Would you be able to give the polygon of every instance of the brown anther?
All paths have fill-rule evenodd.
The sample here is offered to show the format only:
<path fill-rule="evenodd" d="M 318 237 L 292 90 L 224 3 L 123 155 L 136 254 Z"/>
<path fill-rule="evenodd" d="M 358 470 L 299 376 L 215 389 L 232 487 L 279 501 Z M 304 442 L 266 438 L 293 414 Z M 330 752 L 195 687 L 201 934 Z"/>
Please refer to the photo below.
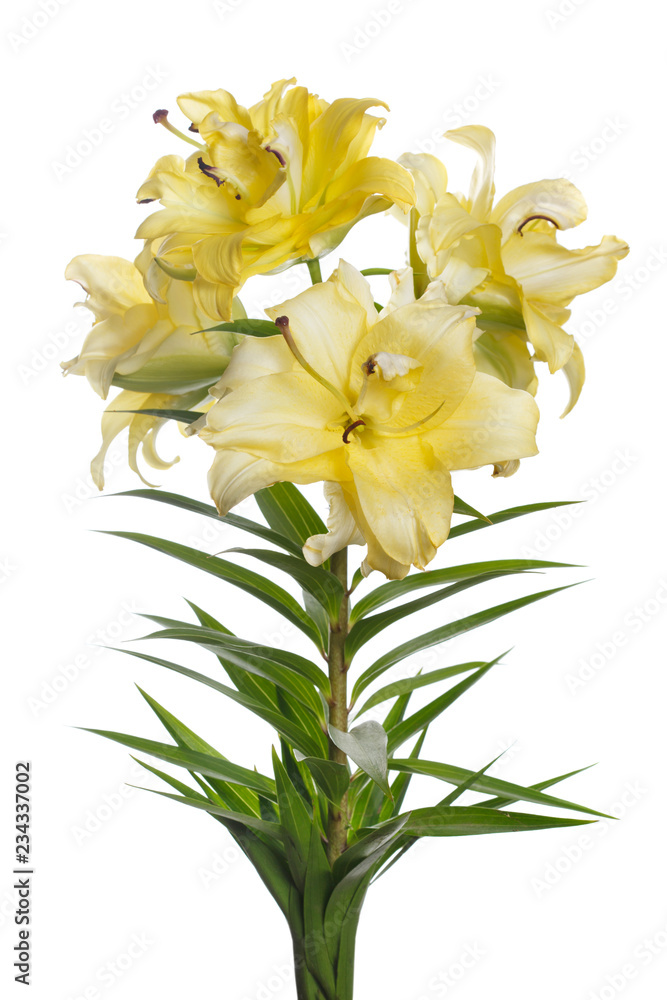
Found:
<path fill-rule="evenodd" d="M 168 115 L 168 110 L 164 109 L 158 109 L 153 114 L 153 119 L 154 123 L 161 123 L 167 119 Z"/>
<path fill-rule="evenodd" d="M 273 153 L 277 158 L 281 166 L 284 167 L 286 166 L 286 161 L 280 152 L 268 145 L 265 147 L 266 151 Z"/>
<path fill-rule="evenodd" d="M 349 443 L 349 434 L 356 428 L 360 426 L 366 426 L 365 420 L 359 419 L 348 426 L 343 432 L 342 439 L 345 444 Z"/>
<path fill-rule="evenodd" d="M 214 167 L 205 163 L 203 157 L 199 157 L 197 161 L 200 169 L 205 175 L 214 179 L 218 187 L 225 183 L 224 179 L 220 179 L 217 175 Z"/>
<path fill-rule="evenodd" d="M 377 366 L 374 354 L 367 361 L 362 364 L 362 370 L 365 374 L 369 376 L 375 373 Z"/>
<path fill-rule="evenodd" d="M 517 228 L 517 233 L 523 237 L 523 228 L 530 222 L 536 220 L 542 220 L 551 223 L 556 229 L 560 229 L 559 223 L 549 216 L 538 214 L 529 216 L 523 220 Z"/>
<path fill-rule="evenodd" d="M 191 123 L 189 127 L 188 126 L 188 130 L 194 133 L 199 133 L 199 131 L 198 127 L 196 127 L 194 123 Z"/>
<path fill-rule="evenodd" d="M 289 322 L 289 318 L 286 316 L 280 316 L 274 321 L 276 326 L 280 329 L 281 333 L 290 333 Z"/>
<path fill-rule="evenodd" d="M 144 204 L 151 203 L 157 199 L 151 198 L 146 198 L 138 201 L 138 204 Z"/>

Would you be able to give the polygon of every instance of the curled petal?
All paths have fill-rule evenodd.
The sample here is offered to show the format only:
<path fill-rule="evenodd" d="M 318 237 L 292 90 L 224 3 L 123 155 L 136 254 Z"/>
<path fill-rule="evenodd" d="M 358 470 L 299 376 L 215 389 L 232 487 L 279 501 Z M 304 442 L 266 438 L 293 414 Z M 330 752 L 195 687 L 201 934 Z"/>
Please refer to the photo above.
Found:
<path fill-rule="evenodd" d="M 585 220 L 587 215 L 587 206 L 582 194 L 574 184 L 568 180 L 562 178 L 531 183 L 517 187 L 500 199 L 490 214 L 490 220 L 501 228 L 504 242 L 513 235 L 519 233 L 522 226 L 529 219 L 550 220 L 555 227 L 563 230 L 576 226 Z"/>
<path fill-rule="evenodd" d="M 471 149 L 479 156 L 472 176 L 467 208 L 476 219 L 487 220 L 492 207 L 495 190 L 494 182 L 495 160 L 495 137 L 493 132 L 484 126 L 470 125 L 446 132 L 445 137 Z"/>
<path fill-rule="evenodd" d="M 567 363 L 563 366 L 563 371 L 567 379 L 569 385 L 570 395 L 567 407 L 560 416 L 564 417 L 569 414 L 577 402 L 581 393 L 585 379 L 585 367 L 583 355 L 579 346 L 575 341 L 573 345 L 573 351 L 571 356 Z"/>
<path fill-rule="evenodd" d="M 303 547 L 303 553 L 306 560 L 311 566 L 319 566 L 325 562 L 335 553 L 352 544 L 363 545 L 365 541 L 346 502 L 342 488 L 338 483 L 324 483 L 324 495 L 329 504 L 329 515 L 327 521 L 328 533 L 316 535 L 309 537 Z"/>

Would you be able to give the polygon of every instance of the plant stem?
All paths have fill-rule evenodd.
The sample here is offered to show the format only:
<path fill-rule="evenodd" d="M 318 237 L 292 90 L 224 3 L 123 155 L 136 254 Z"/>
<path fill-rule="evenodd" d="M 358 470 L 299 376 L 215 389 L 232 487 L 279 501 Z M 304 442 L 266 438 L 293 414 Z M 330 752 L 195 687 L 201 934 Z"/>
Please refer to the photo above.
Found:
<path fill-rule="evenodd" d="M 409 250 L 409 263 L 413 270 L 413 278 L 415 298 L 418 299 L 422 296 L 428 284 L 428 276 L 426 272 L 425 266 L 418 254 L 416 242 L 417 227 L 419 220 L 419 214 L 414 206 L 410 211 Z"/>
<path fill-rule="evenodd" d="M 347 549 L 343 549 L 331 556 L 331 571 L 342 583 L 343 591 L 338 620 L 330 625 L 328 658 L 329 676 L 331 686 L 330 723 L 340 730 L 346 732 L 348 727 L 347 671 L 348 665 L 345 660 L 345 646 L 349 625 L 349 596 L 347 578 Z M 346 794 L 338 807 L 330 806 L 327 835 L 329 860 L 331 864 L 342 854 L 347 845 L 347 835 L 348 815 Z M 329 739 L 329 759 L 347 766 L 347 756 Z"/>
<path fill-rule="evenodd" d="M 321 283 L 322 279 L 320 263 L 318 258 L 314 258 L 306 261 L 310 275 L 312 284 Z"/>

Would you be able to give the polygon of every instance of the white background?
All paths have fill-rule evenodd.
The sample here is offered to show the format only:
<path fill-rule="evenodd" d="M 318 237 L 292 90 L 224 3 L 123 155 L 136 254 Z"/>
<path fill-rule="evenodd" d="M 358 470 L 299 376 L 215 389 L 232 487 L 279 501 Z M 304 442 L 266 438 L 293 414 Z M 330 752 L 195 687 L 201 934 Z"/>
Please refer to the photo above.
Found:
<path fill-rule="evenodd" d="M 571 326 L 584 346 L 589 375 L 582 401 L 564 422 L 557 419 L 566 394 L 563 377 L 543 378 L 540 452 L 511 480 L 492 481 L 487 470 L 459 475 L 456 491 L 484 511 L 543 500 L 588 499 L 580 508 L 539 515 L 450 542 L 439 554 L 438 564 L 533 554 L 589 567 L 488 585 L 422 614 L 422 628 L 561 581 L 592 580 L 438 650 L 412 668 L 514 652 L 432 728 L 425 756 L 476 769 L 511 744 L 494 773 L 527 784 L 597 761 L 599 765 L 560 787 L 561 794 L 623 817 L 619 823 L 542 833 L 423 842 L 371 890 L 358 937 L 358 1000 L 487 1000 L 491 997 L 550 1000 L 651 1000 L 663 994 L 667 970 L 664 826 L 664 610 L 667 597 L 664 514 L 664 223 L 664 37 L 649 0 L 443 3 L 436 0 L 338 0 L 336 5 L 262 0 L 96 3 L 23 0 L 5 5 L 0 42 L 3 48 L 4 142 L 0 260 L 3 277 L 3 535 L 0 548 L 5 641 L 2 800 L 9 808 L 14 761 L 29 758 L 34 769 L 34 999 L 41 1000 L 175 998 L 291 999 L 290 944 L 279 912 L 224 830 L 207 817 L 123 785 L 145 781 L 122 748 L 72 728 L 95 725 L 162 739 L 159 726 L 133 686 L 135 680 L 238 763 L 267 768 L 271 732 L 211 692 L 96 644 L 119 645 L 149 630 L 134 611 L 186 617 L 183 595 L 201 603 L 234 629 L 302 647 L 280 618 L 250 599 L 173 561 L 91 529 L 145 530 L 218 551 L 238 542 L 231 529 L 211 537 L 196 517 L 143 501 L 93 497 L 87 464 L 98 448 L 100 403 L 82 378 L 61 379 L 57 362 L 76 355 L 88 320 L 61 274 L 72 255 L 89 252 L 134 256 L 133 232 L 146 211 L 134 205 L 134 192 L 159 154 L 182 150 L 150 117 L 157 107 L 171 108 L 182 90 L 225 87 L 246 105 L 255 102 L 273 80 L 292 75 L 325 98 L 378 96 L 392 108 L 374 151 L 391 156 L 420 147 L 444 156 L 463 187 L 472 164 L 439 136 L 447 127 L 481 121 L 498 133 L 497 190 L 566 173 L 583 189 L 590 220 L 567 238 L 571 247 L 594 243 L 607 231 L 626 239 L 633 249 L 613 283 L 577 303 Z M 405 233 L 390 219 L 363 222 L 341 250 L 357 266 L 401 266 Z M 26 995 L 12 980 L 12 832 L 6 807 L 0 847 L 0 974 L 14 997 Z M 181 464 L 155 481 L 204 499 L 208 449 L 168 428 L 161 449 L 182 455 Z M 281 280 L 257 279 L 244 297 L 255 314 L 307 282 L 296 270 Z M 116 445 L 107 492 L 139 486 Z M 79 163 L 69 154 L 103 118 L 112 126 Z M 416 783 L 412 802 L 434 802 L 443 786 Z M 404 637 L 401 624 L 386 635 L 385 646 Z"/>

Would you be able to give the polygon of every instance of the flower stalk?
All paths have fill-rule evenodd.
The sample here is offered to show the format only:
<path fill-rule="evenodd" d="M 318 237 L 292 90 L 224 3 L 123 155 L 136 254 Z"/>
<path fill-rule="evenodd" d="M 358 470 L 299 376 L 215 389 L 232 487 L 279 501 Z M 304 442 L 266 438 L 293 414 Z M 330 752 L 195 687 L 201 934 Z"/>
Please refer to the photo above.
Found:
<path fill-rule="evenodd" d="M 340 731 L 347 732 L 348 726 L 347 665 L 345 653 L 345 644 L 349 627 L 349 600 L 347 560 L 347 547 L 331 555 L 331 570 L 344 587 L 337 621 L 331 623 L 329 634 L 328 665 L 331 689 L 330 712 L 330 723 Z M 331 865 L 343 853 L 347 845 L 348 809 L 348 797 L 346 792 L 338 806 L 330 805 L 327 834 L 327 855 Z M 329 759 L 346 767 L 347 763 L 346 754 L 329 739 Z"/>

